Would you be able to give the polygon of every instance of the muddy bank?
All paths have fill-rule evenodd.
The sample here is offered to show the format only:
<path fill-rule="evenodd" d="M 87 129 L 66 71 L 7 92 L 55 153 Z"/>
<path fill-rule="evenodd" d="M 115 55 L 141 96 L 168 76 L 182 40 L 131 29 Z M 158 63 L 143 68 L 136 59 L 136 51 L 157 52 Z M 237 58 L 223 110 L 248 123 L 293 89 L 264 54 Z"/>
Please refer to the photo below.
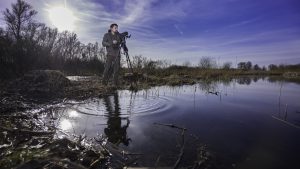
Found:
<path fill-rule="evenodd" d="M 181 76 L 177 75 L 172 75 L 165 77 L 159 77 L 151 75 L 140 75 L 130 76 L 126 75 L 120 78 L 120 84 L 117 88 L 110 84 L 103 86 L 101 82 L 102 78 L 98 76 L 90 76 L 85 79 L 69 79 L 61 72 L 53 70 L 39 70 L 27 73 L 23 77 L 10 81 L 1 82 L 0 103 L 0 111 L 3 113 L 10 112 L 23 111 L 34 107 L 38 104 L 53 102 L 59 102 L 65 99 L 83 99 L 91 97 L 95 97 L 107 94 L 119 89 L 138 90 L 147 88 L 158 85 L 171 85 L 194 84 L 198 78 L 192 78 L 186 75 Z"/>

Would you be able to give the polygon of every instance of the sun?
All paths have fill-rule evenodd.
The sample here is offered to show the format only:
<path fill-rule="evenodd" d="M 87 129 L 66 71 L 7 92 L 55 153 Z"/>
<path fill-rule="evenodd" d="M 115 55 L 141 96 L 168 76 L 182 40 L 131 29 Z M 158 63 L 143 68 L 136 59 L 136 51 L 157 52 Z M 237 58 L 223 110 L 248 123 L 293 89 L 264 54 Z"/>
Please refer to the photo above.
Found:
<path fill-rule="evenodd" d="M 64 30 L 73 31 L 74 29 L 74 23 L 76 18 L 75 17 L 73 14 L 73 12 L 67 8 L 63 7 L 53 7 L 48 10 L 49 13 L 49 17 L 53 25 L 59 29 L 57 30 L 64 31 Z"/>

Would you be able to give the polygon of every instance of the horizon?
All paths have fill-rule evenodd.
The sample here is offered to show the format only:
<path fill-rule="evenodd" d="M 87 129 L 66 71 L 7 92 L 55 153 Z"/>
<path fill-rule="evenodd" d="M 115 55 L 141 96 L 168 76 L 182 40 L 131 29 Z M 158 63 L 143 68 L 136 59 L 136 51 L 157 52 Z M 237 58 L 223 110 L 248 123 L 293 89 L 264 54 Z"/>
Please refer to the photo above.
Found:
<path fill-rule="evenodd" d="M 215 0 L 204 0 L 200 1 L 194 0 L 183 1 L 177 0 L 171 0 L 163 1 L 153 0 L 149 1 L 143 0 L 126 1 L 118 0 L 100 2 L 93 0 L 86 1 L 78 0 L 69 1 L 65 0 L 44 1 L 24 0 L 31 4 L 38 13 L 35 19 L 53 28 L 57 27 L 61 31 L 65 29 L 75 32 L 82 43 L 95 43 L 96 41 L 101 44 L 102 38 L 107 31 L 111 23 L 118 23 L 120 32 L 127 31 L 133 36 L 127 41 L 130 56 L 140 55 L 152 59 L 170 60 L 174 65 L 189 62 L 193 65 L 197 64 L 202 56 L 207 56 L 213 58 L 219 63 L 232 62 L 235 68 L 236 63 L 250 61 L 261 66 L 272 64 L 295 64 L 300 63 L 300 19 L 300 3 L 295 0 L 279 0 L 275 2 L 269 0 L 257 1 L 246 0 L 242 1 L 232 0 L 221 1 Z M 11 9 L 11 4 L 16 2 L 16 0 L 0 1 L 1 18 L 0 23 L 0 27 L 5 28 L 2 12 L 7 8 Z M 61 11 L 61 8 L 66 9 L 63 14 L 62 21 L 70 21 L 65 25 L 56 22 L 57 18 L 62 16 L 57 16 L 57 10 Z"/>

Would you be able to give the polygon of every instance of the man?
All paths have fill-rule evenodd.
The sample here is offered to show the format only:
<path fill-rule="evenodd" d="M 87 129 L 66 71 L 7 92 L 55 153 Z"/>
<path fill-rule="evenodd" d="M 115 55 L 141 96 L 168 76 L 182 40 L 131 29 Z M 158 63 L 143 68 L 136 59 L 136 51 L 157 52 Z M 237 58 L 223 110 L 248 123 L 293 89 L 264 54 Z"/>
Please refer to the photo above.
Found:
<path fill-rule="evenodd" d="M 120 66 L 120 49 L 121 39 L 118 32 L 118 25 L 114 23 L 110 25 L 110 28 L 106 34 L 104 35 L 102 43 L 103 46 L 106 47 L 107 55 L 107 57 L 104 71 L 103 75 L 103 79 L 102 83 L 105 85 L 107 85 L 110 75 L 109 76 L 111 67 L 113 70 L 113 85 L 116 86 L 118 85 L 118 77 Z"/>

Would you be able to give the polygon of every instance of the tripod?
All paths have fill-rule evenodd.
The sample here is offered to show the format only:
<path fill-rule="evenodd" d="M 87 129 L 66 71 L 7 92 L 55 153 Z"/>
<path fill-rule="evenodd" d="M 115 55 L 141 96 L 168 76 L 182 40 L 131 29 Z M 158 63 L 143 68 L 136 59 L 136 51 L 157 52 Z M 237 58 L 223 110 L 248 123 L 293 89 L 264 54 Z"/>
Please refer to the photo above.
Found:
<path fill-rule="evenodd" d="M 131 64 L 130 58 L 128 53 L 128 49 L 126 45 L 126 39 L 131 37 L 131 35 L 128 35 L 128 32 L 124 32 L 124 33 L 119 34 L 122 40 L 121 44 L 121 48 L 123 48 L 124 53 L 126 57 L 126 61 L 129 69 L 130 69 L 131 73 L 131 75 L 133 78 L 133 80 L 136 87 L 137 85 L 137 84 L 134 72 L 132 66 L 132 62 Z M 132 85 L 132 80 L 131 82 L 131 87 Z"/>

